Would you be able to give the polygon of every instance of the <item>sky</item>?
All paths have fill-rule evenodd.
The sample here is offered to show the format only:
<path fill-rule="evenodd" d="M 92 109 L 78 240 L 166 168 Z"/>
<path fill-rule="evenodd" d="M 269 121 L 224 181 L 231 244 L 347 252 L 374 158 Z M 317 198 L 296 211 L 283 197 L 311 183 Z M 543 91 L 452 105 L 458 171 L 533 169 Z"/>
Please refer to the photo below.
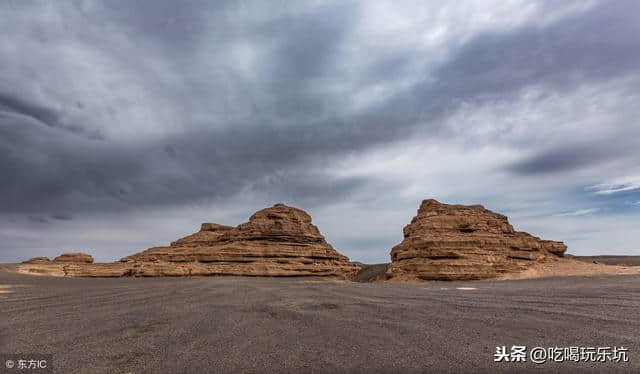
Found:
<path fill-rule="evenodd" d="M 86 251 L 100 261 L 111 261 L 196 231 L 202 221 L 233 225 L 245 222 L 253 212 L 280 202 L 307 210 L 329 243 L 353 260 L 370 263 L 389 262 L 389 249 L 402 240 L 402 227 L 410 222 L 423 199 L 434 198 L 444 203 L 478 204 L 507 215 L 515 228 L 548 239 L 564 241 L 573 255 L 640 254 L 640 1 L 571 1 L 470 0 L 466 1 L 175 1 L 171 0 L 71 1 L 0 1 L 0 262 L 15 262 L 36 256 L 55 256 L 64 251 Z"/>

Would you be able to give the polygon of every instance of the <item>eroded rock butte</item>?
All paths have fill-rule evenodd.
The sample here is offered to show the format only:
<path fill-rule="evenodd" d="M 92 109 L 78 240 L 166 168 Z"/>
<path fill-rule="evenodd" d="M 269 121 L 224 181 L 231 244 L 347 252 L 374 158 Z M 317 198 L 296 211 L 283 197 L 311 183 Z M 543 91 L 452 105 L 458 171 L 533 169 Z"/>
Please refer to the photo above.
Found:
<path fill-rule="evenodd" d="M 490 211 L 479 205 L 464 206 L 444 204 L 432 199 L 423 201 L 416 215 L 409 224 L 403 228 L 404 240 L 391 249 L 391 263 L 387 270 L 387 277 L 395 279 L 448 280 L 464 280 L 494 278 L 506 273 L 520 272 L 532 265 L 559 256 L 563 256 L 567 247 L 561 242 L 540 239 L 524 232 L 518 232 L 510 225 L 506 216 Z"/>
<path fill-rule="evenodd" d="M 45 257 L 35 257 L 24 261 L 21 263 L 28 264 L 47 264 L 51 263 L 51 260 L 49 258 Z"/>
<path fill-rule="evenodd" d="M 93 263 L 94 261 L 93 257 L 89 254 L 83 253 L 77 252 L 79 253 L 64 253 L 57 257 L 52 261 L 59 263 Z"/>
<path fill-rule="evenodd" d="M 359 266 L 349 261 L 347 257 L 340 254 L 327 243 L 307 213 L 302 210 L 277 203 L 275 206 L 258 211 L 250 217 L 249 221 L 234 227 L 205 222 L 198 232 L 172 242 L 169 247 L 155 247 L 124 258 L 117 263 L 95 264 L 70 263 L 61 269 L 66 276 L 92 277 L 143 276 L 187 276 L 210 275 L 263 276 L 331 276 L 350 279 L 358 270 Z M 22 270 L 29 271 L 26 264 Z M 42 267 L 51 265 L 37 265 Z"/>

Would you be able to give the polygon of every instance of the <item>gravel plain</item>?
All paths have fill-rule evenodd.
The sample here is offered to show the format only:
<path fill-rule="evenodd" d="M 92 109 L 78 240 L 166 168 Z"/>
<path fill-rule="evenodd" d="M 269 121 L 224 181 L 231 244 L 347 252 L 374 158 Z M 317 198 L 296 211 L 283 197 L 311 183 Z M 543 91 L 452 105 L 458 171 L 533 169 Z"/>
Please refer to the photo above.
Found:
<path fill-rule="evenodd" d="M 249 278 L 227 277 L 87 279 L 23 275 L 0 270 L 0 353 L 7 354 L 32 352 L 52 354 L 56 373 L 189 373 L 208 372 L 277 373 L 530 372 L 640 372 L 640 276 L 569 277 L 506 281 L 430 282 L 415 284 L 358 283 L 304 278 Z M 493 362 L 496 346 L 582 347 L 623 346 L 629 350 L 629 363 L 548 362 L 543 364 Z"/>

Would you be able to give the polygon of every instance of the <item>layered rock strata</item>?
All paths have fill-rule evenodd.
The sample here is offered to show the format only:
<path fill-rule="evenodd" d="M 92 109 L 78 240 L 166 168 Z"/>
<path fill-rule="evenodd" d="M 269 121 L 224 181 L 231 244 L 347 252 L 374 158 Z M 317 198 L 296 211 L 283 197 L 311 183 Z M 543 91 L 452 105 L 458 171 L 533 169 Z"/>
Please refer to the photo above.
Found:
<path fill-rule="evenodd" d="M 513 273 L 525 270 L 532 265 L 554 257 L 562 256 L 567 248 L 562 242 L 543 240 L 524 232 L 518 232 L 510 225 L 506 216 L 490 211 L 479 205 L 449 205 L 430 199 L 422 202 L 417 214 L 408 225 L 404 227 L 404 240 L 391 249 L 391 263 L 386 272 L 388 278 L 432 280 L 464 280 L 494 278 L 506 273 Z"/>
<path fill-rule="evenodd" d="M 358 267 L 336 251 L 325 240 L 306 212 L 283 204 L 276 204 L 275 206 L 261 210 L 252 215 L 248 222 L 233 227 L 209 223 L 203 224 L 199 232 L 172 242 L 171 246 L 151 248 L 145 251 L 122 259 L 121 262 L 132 265 L 133 275 L 142 276 L 167 275 L 233 275 L 256 276 L 349 276 L 357 272 Z"/>
<path fill-rule="evenodd" d="M 359 270 L 359 266 L 350 262 L 348 258 L 340 254 L 327 243 L 307 213 L 302 210 L 277 203 L 275 206 L 258 211 L 250 217 L 249 221 L 234 227 L 205 222 L 198 232 L 172 242 L 169 247 L 155 247 L 121 259 L 119 263 L 101 264 L 89 264 L 71 263 L 60 269 L 67 276 L 91 277 L 148 276 L 196 276 L 223 275 L 246 276 L 330 276 L 344 278 L 350 278 Z"/>
<path fill-rule="evenodd" d="M 87 263 L 89 264 L 95 262 L 92 256 L 85 253 L 77 253 L 64 253 L 56 257 L 53 261 L 57 263 Z"/>
<path fill-rule="evenodd" d="M 49 258 L 45 257 L 35 257 L 24 261 L 21 263 L 28 264 L 50 264 L 51 262 L 51 260 Z"/>

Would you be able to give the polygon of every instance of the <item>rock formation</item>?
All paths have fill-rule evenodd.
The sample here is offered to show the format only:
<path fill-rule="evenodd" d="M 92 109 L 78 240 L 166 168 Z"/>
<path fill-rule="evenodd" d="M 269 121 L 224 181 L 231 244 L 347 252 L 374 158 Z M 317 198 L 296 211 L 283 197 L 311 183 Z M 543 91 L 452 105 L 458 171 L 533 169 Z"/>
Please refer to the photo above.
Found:
<path fill-rule="evenodd" d="M 51 263 L 51 260 L 49 258 L 45 257 L 36 257 L 32 258 L 22 262 L 22 263 L 27 264 L 47 264 Z"/>
<path fill-rule="evenodd" d="M 57 263 L 92 263 L 95 261 L 91 255 L 84 253 L 64 253 L 52 260 Z"/>
<path fill-rule="evenodd" d="M 404 240 L 390 251 L 392 262 L 387 271 L 387 277 L 399 279 L 444 280 L 463 280 L 491 278 L 507 273 L 523 271 L 533 264 L 558 256 L 563 256 L 567 247 L 561 242 L 542 240 L 527 233 L 514 231 L 506 216 L 492 212 L 479 205 L 449 205 L 430 199 L 422 202 L 417 214 L 408 225 L 404 227 Z"/>
<path fill-rule="evenodd" d="M 234 227 L 208 223 L 202 224 L 200 231 L 175 241 L 168 247 L 155 247 L 121 259 L 119 263 L 99 264 L 82 264 L 75 261 L 60 269 L 65 275 L 82 277 L 157 276 L 231 275 L 242 276 L 329 276 L 351 278 L 360 267 L 333 249 L 311 222 L 311 217 L 304 211 L 278 203 L 275 206 L 258 211 L 250 217 L 249 221 Z"/>
<path fill-rule="evenodd" d="M 359 267 L 333 249 L 311 222 L 311 217 L 304 211 L 281 204 L 261 210 L 252 215 L 248 222 L 232 227 L 209 223 L 202 224 L 201 231 L 175 241 L 168 247 L 156 247 L 122 259 L 122 263 L 131 264 L 133 275 L 140 276 L 169 275 L 237 275 L 260 276 L 342 276 L 347 277 L 356 273 Z"/>

